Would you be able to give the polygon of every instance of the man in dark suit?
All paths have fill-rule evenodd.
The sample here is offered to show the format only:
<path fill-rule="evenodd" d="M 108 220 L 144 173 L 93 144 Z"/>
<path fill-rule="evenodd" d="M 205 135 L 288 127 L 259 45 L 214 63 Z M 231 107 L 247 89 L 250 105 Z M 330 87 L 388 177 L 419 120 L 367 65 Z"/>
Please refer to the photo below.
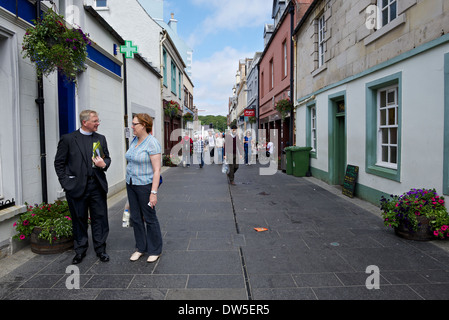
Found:
<path fill-rule="evenodd" d="M 106 240 L 109 231 L 107 201 L 108 184 L 105 173 L 111 162 L 105 136 L 96 132 L 100 123 L 97 112 L 90 110 L 85 110 L 80 113 L 81 128 L 71 133 L 62 136 L 58 144 L 54 165 L 59 181 L 65 192 L 72 218 L 74 239 L 74 249 L 76 254 L 72 262 L 77 265 L 85 257 L 88 246 L 88 210 L 90 211 L 92 238 L 95 251 L 102 262 L 110 261 L 106 251 Z"/>

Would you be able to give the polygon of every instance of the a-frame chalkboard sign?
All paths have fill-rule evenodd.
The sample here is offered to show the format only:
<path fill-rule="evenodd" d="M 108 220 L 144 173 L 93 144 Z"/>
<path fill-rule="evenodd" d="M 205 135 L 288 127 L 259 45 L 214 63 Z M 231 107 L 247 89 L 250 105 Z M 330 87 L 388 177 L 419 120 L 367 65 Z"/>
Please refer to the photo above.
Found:
<path fill-rule="evenodd" d="M 351 198 L 353 198 L 355 189 L 356 181 L 358 176 L 359 168 L 358 166 L 348 165 L 347 166 L 344 182 L 342 191 L 343 195 L 345 195 Z"/>

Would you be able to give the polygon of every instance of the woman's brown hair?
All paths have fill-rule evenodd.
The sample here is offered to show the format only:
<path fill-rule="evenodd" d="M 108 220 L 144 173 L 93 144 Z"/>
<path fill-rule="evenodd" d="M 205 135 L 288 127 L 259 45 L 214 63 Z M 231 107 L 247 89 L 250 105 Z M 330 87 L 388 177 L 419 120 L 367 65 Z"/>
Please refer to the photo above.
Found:
<path fill-rule="evenodd" d="M 134 115 L 139 121 L 146 129 L 147 134 L 152 132 L 153 123 L 153 120 L 148 114 L 144 113 L 142 113 Z"/>

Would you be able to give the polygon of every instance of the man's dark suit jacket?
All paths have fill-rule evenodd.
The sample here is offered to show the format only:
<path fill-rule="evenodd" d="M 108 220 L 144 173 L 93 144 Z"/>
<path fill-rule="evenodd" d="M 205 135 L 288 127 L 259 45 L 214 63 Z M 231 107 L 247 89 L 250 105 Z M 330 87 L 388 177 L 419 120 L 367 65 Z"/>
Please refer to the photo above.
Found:
<path fill-rule="evenodd" d="M 78 198 L 83 195 L 87 183 L 88 175 L 88 166 L 92 166 L 92 159 L 85 156 L 85 152 L 83 152 L 82 135 L 79 130 L 62 136 L 58 144 L 57 152 L 55 158 L 54 165 L 59 181 L 65 192 L 73 198 Z M 108 185 L 105 173 L 111 162 L 107 145 L 106 139 L 103 135 L 93 132 L 93 141 L 99 141 L 103 149 L 105 155 L 104 160 L 107 166 L 103 169 L 96 167 L 93 171 L 93 175 L 95 175 L 104 192 L 108 193 Z"/>

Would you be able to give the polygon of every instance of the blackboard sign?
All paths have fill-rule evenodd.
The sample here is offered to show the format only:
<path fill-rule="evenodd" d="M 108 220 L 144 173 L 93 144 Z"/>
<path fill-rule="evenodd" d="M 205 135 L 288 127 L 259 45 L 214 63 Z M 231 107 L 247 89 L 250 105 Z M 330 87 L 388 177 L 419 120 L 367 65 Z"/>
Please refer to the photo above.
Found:
<path fill-rule="evenodd" d="M 347 166 L 342 193 L 347 196 L 351 198 L 355 197 L 354 196 L 354 193 L 356 182 L 358 176 L 359 168 L 358 166 L 348 165 Z"/>

